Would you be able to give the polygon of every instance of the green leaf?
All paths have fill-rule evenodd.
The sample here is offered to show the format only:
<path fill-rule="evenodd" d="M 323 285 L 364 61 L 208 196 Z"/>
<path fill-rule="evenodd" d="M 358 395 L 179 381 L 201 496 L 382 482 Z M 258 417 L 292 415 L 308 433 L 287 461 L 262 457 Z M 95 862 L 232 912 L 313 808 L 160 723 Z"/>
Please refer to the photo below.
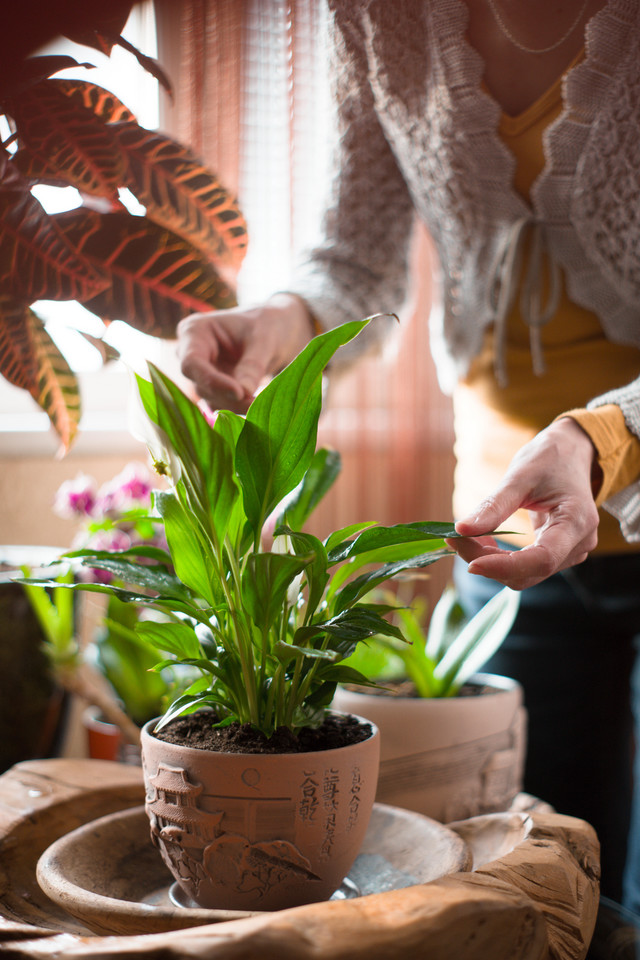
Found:
<path fill-rule="evenodd" d="M 418 522 L 407 524 L 400 524 L 389 527 L 379 526 L 371 527 L 365 530 L 355 539 L 338 544 L 330 550 L 330 562 L 336 562 L 347 558 L 416 542 L 440 541 L 457 535 L 452 524 L 437 522 Z"/>
<path fill-rule="evenodd" d="M 438 550 L 435 554 L 428 553 L 386 565 L 364 574 L 349 582 L 337 595 L 334 608 L 341 610 L 350 606 L 359 599 L 381 584 L 395 577 L 406 570 L 426 567 L 441 558 L 442 554 Z"/>
<path fill-rule="evenodd" d="M 354 536 L 365 529 L 377 525 L 376 521 L 364 521 L 366 522 L 355 523 L 339 529 L 330 535 L 325 542 L 325 546 L 332 562 L 338 562 L 346 557 L 351 546 Z M 346 549 L 347 553 L 343 553 Z"/>
<path fill-rule="evenodd" d="M 167 377 L 153 365 L 149 364 L 155 397 L 156 421 L 169 440 L 181 462 L 183 469 L 183 479 L 190 505 L 196 512 L 205 530 L 218 546 L 223 542 L 231 521 L 233 521 L 233 535 L 243 520 L 238 512 L 240 492 L 234 473 L 234 448 L 240 429 L 238 422 L 230 412 L 218 416 L 214 429 L 209 425 L 200 409 Z M 143 399 L 148 413 L 155 412 L 152 405 L 147 406 L 146 395 Z"/>
<path fill-rule="evenodd" d="M 434 677 L 441 680 L 446 679 L 456 690 L 482 667 L 504 641 L 517 615 L 520 601 L 520 593 L 505 587 L 489 600 L 462 629 L 450 646 L 434 670 Z"/>
<path fill-rule="evenodd" d="M 300 647 L 293 643 L 287 643 L 279 640 L 273 647 L 273 653 L 280 662 L 285 666 L 294 659 L 302 659 L 306 658 L 315 659 L 323 659 L 331 661 L 335 660 L 336 654 L 330 650 L 317 649 L 310 647 Z"/>
<path fill-rule="evenodd" d="M 316 452 L 297 492 L 293 500 L 287 504 L 281 521 L 293 530 L 300 531 L 306 521 L 334 483 L 339 475 L 341 468 L 341 458 L 338 452 L 322 448 Z"/>
<path fill-rule="evenodd" d="M 329 577 L 327 570 L 327 555 L 324 546 L 320 540 L 311 534 L 300 533 L 291 529 L 287 526 L 283 526 L 276 529 L 275 536 L 283 535 L 289 537 L 296 555 L 307 558 L 307 562 L 305 571 L 308 587 L 308 593 L 306 617 L 307 621 L 314 614 L 322 599 Z"/>
<path fill-rule="evenodd" d="M 211 588 L 216 576 L 209 546 L 194 523 L 193 519 L 173 493 L 156 491 L 154 501 L 163 519 L 167 540 L 175 565 L 176 573 L 180 580 L 203 598 L 212 607 L 220 600 L 220 590 L 215 591 Z"/>
<path fill-rule="evenodd" d="M 337 684 L 356 684 L 361 686 L 378 687 L 381 686 L 358 670 L 345 664 L 339 663 L 322 669 L 319 673 L 324 681 L 328 681 Z"/>
<path fill-rule="evenodd" d="M 239 548 L 240 535 L 246 523 L 240 487 L 235 477 L 235 452 L 240 434 L 244 424 L 244 418 L 230 411 L 218 411 L 213 431 L 221 440 L 221 445 L 218 449 L 219 455 L 216 465 L 216 474 L 210 481 L 211 496 L 214 502 L 213 509 L 213 522 L 221 530 L 225 529 L 230 542 Z"/>
<path fill-rule="evenodd" d="M 242 576 L 242 600 L 254 622 L 260 631 L 266 631 L 282 612 L 290 584 L 304 569 L 308 560 L 283 554 L 265 552 L 249 556 L 247 565 Z"/>
<path fill-rule="evenodd" d="M 249 408 L 236 450 L 236 469 L 243 491 L 245 511 L 253 530 L 254 538 L 258 538 L 267 517 L 287 494 L 301 481 L 311 462 L 315 450 L 322 395 L 321 384 L 323 370 L 338 348 L 355 337 L 370 320 L 344 324 L 313 339 L 298 356 L 259 393 Z"/>
<path fill-rule="evenodd" d="M 193 628 L 184 622 L 160 623 L 152 621 L 143 621 L 138 624 L 136 631 L 141 637 L 160 651 L 172 654 L 181 659 L 187 658 L 198 659 L 201 654 L 200 645 L 196 634 Z"/>
<path fill-rule="evenodd" d="M 435 663 L 439 661 L 460 631 L 467 619 L 464 610 L 459 601 L 456 589 L 453 585 L 449 585 L 443 592 L 434 607 L 429 623 L 425 646 L 425 655 Z"/>

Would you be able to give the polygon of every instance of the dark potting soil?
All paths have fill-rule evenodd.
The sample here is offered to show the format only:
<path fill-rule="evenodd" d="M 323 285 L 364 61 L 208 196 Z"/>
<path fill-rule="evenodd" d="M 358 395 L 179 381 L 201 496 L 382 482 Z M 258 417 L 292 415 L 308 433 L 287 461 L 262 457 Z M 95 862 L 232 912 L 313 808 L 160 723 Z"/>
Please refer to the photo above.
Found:
<path fill-rule="evenodd" d="M 241 754 L 270 753 L 293 753 L 314 752 L 343 747 L 369 738 L 372 732 L 371 726 L 350 715 L 328 715 L 319 728 L 304 728 L 295 735 L 286 727 L 281 727 L 269 738 L 248 724 L 235 723 L 221 728 L 213 727 L 216 720 L 215 714 L 210 711 L 200 711 L 193 714 L 177 718 L 154 735 L 159 739 L 179 745 L 199 749 Z"/>

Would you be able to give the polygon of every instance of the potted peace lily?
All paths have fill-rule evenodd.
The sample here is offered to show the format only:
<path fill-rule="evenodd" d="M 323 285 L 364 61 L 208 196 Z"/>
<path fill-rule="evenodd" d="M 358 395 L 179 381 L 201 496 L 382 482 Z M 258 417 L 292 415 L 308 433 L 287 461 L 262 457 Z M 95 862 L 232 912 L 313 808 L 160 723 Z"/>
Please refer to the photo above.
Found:
<path fill-rule="evenodd" d="M 449 552 L 443 538 L 454 535 L 450 524 L 425 522 L 386 527 L 364 522 L 336 531 L 322 541 L 301 528 L 338 473 L 337 456 L 316 448 L 323 370 L 337 349 L 357 335 L 369 320 L 346 324 L 319 336 L 256 397 L 245 418 L 220 410 L 213 423 L 161 371 L 150 365 L 150 380 L 136 380 L 142 405 L 163 449 L 152 451 L 157 470 L 170 478 L 172 488 L 155 493 L 155 508 L 163 520 L 168 550 L 143 544 L 118 552 L 79 550 L 67 555 L 90 567 L 105 570 L 127 585 L 76 582 L 71 588 L 101 591 L 162 613 L 168 622 L 140 621 L 135 632 L 160 652 L 159 670 L 176 663 L 195 668 L 199 677 L 142 731 L 143 767 L 152 837 L 186 897 L 203 907 L 266 910 L 329 898 L 346 876 L 363 840 L 376 791 L 379 736 L 374 724 L 329 710 L 338 682 L 368 682 L 362 673 L 343 664 L 361 640 L 379 634 L 400 638 L 402 630 L 388 621 L 389 604 L 370 600 L 370 591 L 407 569 L 426 566 Z"/>
<path fill-rule="evenodd" d="M 333 702 L 336 709 L 355 712 L 375 722 L 381 733 L 381 758 L 377 800 L 409 809 L 443 822 L 506 810 L 521 790 L 526 742 L 526 716 L 521 685 L 510 678 L 479 672 L 506 638 L 518 612 L 520 593 L 505 587 L 472 617 L 467 617 L 453 585 L 447 586 L 430 615 L 425 598 L 412 592 L 411 582 L 404 581 L 395 595 L 386 590 L 381 597 L 398 605 L 391 616 L 409 643 L 381 634 L 359 645 L 345 663 L 380 683 L 373 691 L 357 684 L 339 685 Z"/>

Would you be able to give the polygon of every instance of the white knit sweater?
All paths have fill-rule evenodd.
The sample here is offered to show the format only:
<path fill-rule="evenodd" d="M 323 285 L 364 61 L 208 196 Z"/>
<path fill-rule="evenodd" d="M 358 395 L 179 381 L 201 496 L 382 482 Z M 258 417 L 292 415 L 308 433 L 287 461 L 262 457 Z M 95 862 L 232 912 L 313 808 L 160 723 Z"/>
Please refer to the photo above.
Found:
<path fill-rule="evenodd" d="M 513 298 L 511 261 L 524 231 L 530 231 L 564 274 L 569 295 L 578 304 L 596 313 L 609 340 L 640 347 L 640 0 L 611 0 L 587 25 L 585 58 L 567 74 L 563 87 L 564 111 L 545 133 L 545 168 L 533 186 L 531 205 L 513 187 L 515 160 L 498 135 L 500 105 L 482 88 L 483 60 L 465 39 L 468 15 L 464 0 L 329 0 L 335 32 L 335 60 L 332 67 L 338 106 L 336 166 L 323 243 L 296 274 L 292 289 L 302 295 L 324 328 L 379 312 L 398 310 L 405 293 L 407 251 L 414 211 L 426 224 L 438 250 L 442 269 L 443 311 L 432 314 L 431 342 L 442 387 L 449 392 L 481 347 L 487 326 L 494 323 L 499 333 Z M 640 482 L 605 504 L 619 517 L 628 539 L 640 539 Z M 619 402 L 630 429 L 640 437 L 640 379 L 591 403 Z M 377 320 L 340 354 L 341 363 L 386 335 L 389 324 Z M 533 328 L 547 319 L 533 307 L 522 305 Z"/>

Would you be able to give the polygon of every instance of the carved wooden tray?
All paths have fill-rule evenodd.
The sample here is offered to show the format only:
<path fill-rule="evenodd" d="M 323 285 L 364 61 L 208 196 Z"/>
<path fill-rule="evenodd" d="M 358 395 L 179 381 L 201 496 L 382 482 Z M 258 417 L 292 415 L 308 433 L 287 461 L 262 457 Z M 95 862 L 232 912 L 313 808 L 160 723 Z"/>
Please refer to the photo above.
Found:
<path fill-rule="evenodd" d="M 49 760 L 21 763 L 0 777 L 0 952 L 15 958 L 81 957 L 96 960 L 125 956 L 167 960 L 200 957 L 210 960 L 384 960 L 423 953 L 427 942 L 430 960 L 546 960 L 550 957 L 583 960 L 593 932 L 597 910 L 599 861 L 597 840 L 591 827 L 582 821 L 556 814 L 532 812 L 530 833 L 522 839 L 522 818 L 507 814 L 464 821 L 456 827 L 474 851 L 474 867 L 434 881 L 359 897 L 176 930 L 143 935 L 98 936 L 47 897 L 37 884 L 36 865 L 41 855 L 55 840 L 96 819 L 140 805 L 144 797 L 140 769 L 102 761 Z"/>
<path fill-rule="evenodd" d="M 109 934 L 139 934 L 160 932 L 257 915 L 238 911 L 202 909 L 190 903 L 173 879 L 149 837 L 149 823 L 144 807 L 140 806 L 110 814 L 74 830 L 55 841 L 39 859 L 36 871 L 39 885 L 52 900 L 95 932 Z M 399 808 L 376 803 L 361 852 L 348 876 L 333 898 L 345 899 L 424 883 L 471 867 L 470 849 L 458 834 L 433 820 Z M 524 836 L 526 815 L 521 815 L 521 825 Z"/>

